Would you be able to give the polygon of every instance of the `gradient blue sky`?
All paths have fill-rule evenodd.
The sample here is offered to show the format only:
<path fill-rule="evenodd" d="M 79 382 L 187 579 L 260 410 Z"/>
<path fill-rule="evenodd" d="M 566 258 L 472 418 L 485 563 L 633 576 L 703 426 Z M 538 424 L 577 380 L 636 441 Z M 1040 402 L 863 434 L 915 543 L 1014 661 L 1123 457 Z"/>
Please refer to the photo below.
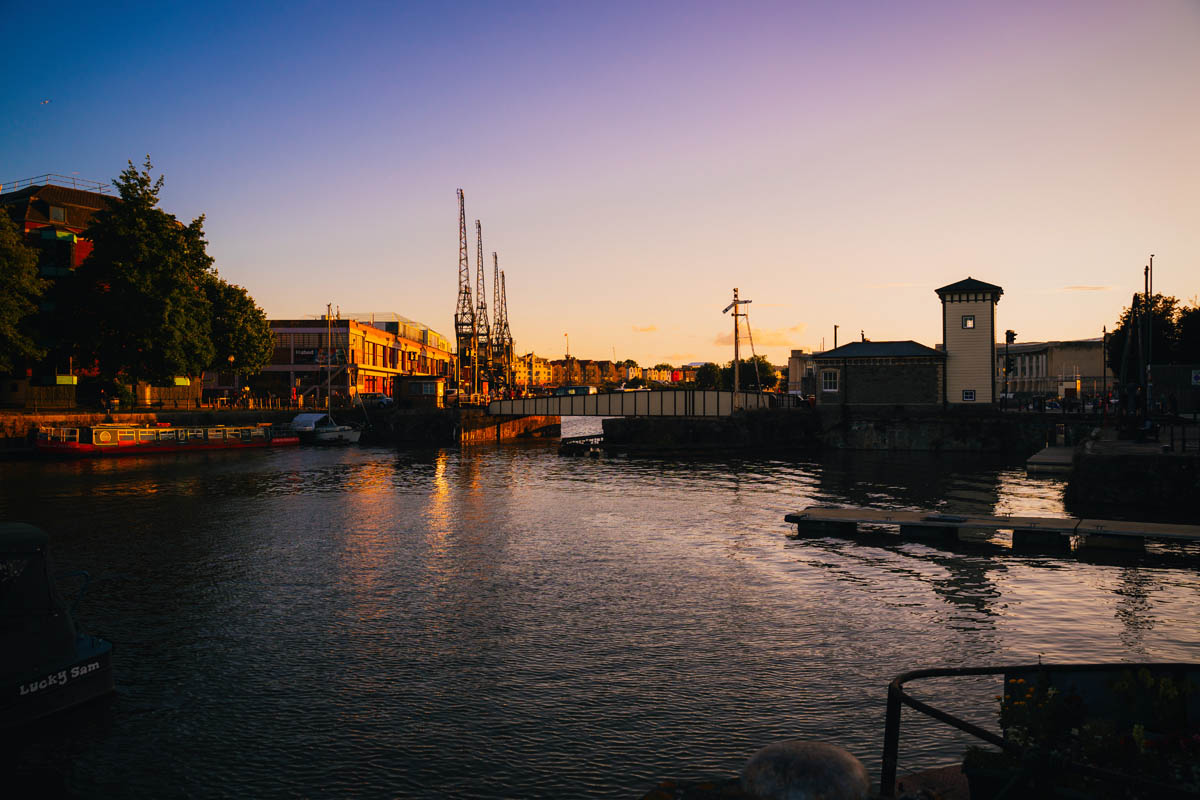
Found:
<path fill-rule="evenodd" d="M 224 278 L 245 286 L 272 318 L 319 314 L 330 301 L 346 312 L 396 311 L 452 336 L 458 256 L 456 187 L 465 189 L 474 278 L 474 219 L 482 219 L 490 304 L 493 249 L 506 273 L 510 322 L 519 351 L 561 357 L 567 331 L 573 356 L 677 362 L 730 359 L 731 325 L 721 313 L 735 285 L 749 299 L 756 350 L 783 364 L 791 347 L 830 345 L 835 323 L 844 337 L 940 341 L 940 308 L 932 289 L 970 275 L 1005 287 L 997 323 L 1018 330 L 1021 341 L 1098 336 L 1140 288 L 1143 264 L 1155 252 L 1156 290 L 1188 299 L 1200 293 L 1200 1 L 1090 2 L 601 3 L 245 3 L 63 4 L 5 8 L 0 181 L 53 172 L 106 181 L 148 153 L 166 178 L 162 205 L 183 219 L 206 213 L 209 248 Z"/>

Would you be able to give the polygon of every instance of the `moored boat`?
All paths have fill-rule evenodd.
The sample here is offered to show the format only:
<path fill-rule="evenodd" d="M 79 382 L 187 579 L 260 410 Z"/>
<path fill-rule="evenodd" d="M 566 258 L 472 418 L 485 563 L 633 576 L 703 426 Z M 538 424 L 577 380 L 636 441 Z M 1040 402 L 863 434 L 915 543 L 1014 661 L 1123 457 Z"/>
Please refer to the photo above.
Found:
<path fill-rule="evenodd" d="M 300 438 L 301 442 L 315 444 L 333 444 L 358 442 L 362 431 L 353 425 L 338 424 L 328 413 L 303 413 L 296 416 L 293 420 L 290 427 Z"/>
<path fill-rule="evenodd" d="M 0 523 L 0 654 L 0 729 L 13 728 L 88 701 L 113 691 L 114 687 L 111 662 L 111 644 L 103 639 L 77 631 L 71 612 L 53 583 L 48 552 L 48 537 L 39 528 L 23 523 Z"/>
<path fill-rule="evenodd" d="M 40 430 L 34 447 L 41 454 L 75 457 L 133 455 L 154 453 L 257 448 L 299 444 L 296 433 L 264 423 L 251 426 L 199 426 L 175 427 L 165 424 L 150 425 L 106 423 L 91 426 L 71 427 L 47 427 Z"/>

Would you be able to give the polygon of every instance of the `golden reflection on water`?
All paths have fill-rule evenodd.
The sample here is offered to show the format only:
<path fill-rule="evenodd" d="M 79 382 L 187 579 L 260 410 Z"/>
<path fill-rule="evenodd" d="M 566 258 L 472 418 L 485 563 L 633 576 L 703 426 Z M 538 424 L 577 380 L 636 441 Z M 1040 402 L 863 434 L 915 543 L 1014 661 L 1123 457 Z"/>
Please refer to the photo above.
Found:
<path fill-rule="evenodd" d="M 430 493 L 426 515 L 434 524 L 428 530 L 429 537 L 439 537 L 444 536 L 450 525 L 450 519 L 453 512 L 450 484 L 447 475 L 449 456 L 448 452 L 443 449 L 438 451 L 434 459 L 434 471 L 431 483 L 432 489 Z"/>

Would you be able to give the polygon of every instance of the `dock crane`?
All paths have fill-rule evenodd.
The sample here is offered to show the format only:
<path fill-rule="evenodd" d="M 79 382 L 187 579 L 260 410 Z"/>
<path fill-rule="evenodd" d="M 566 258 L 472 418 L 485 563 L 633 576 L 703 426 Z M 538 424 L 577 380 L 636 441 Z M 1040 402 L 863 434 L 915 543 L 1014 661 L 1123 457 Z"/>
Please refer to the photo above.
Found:
<path fill-rule="evenodd" d="M 513 342 L 508 321 L 504 274 L 498 267 L 498 254 L 493 252 L 494 277 L 493 281 L 495 324 L 492 341 L 492 350 L 493 372 L 499 388 L 510 390 L 513 386 Z"/>
<path fill-rule="evenodd" d="M 476 322 L 476 353 L 478 377 L 476 384 L 478 393 L 486 393 L 485 384 L 490 388 L 494 381 L 494 356 L 492 343 L 494 334 L 489 323 L 485 284 L 482 237 L 480 220 L 475 220 L 477 238 L 477 279 L 476 290 L 477 306 L 475 314 Z"/>
<path fill-rule="evenodd" d="M 457 308 L 454 317 L 457 357 L 456 383 L 460 398 L 464 392 L 471 394 L 478 394 L 478 376 L 476 368 L 477 324 L 472 298 L 467 243 L 464 191 L 460 188 L 456 191 L 459 207 L 459 271 Z"/>

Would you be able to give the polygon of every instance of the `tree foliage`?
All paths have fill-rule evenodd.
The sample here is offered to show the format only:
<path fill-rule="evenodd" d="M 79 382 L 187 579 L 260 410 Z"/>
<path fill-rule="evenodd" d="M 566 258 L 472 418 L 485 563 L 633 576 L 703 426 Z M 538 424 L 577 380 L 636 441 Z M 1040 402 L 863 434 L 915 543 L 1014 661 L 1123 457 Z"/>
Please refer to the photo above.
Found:
<path fill-rule="evenodd" d="M 1121 376 L 1124 365 L 1126 380 L 1133 381 L 1140 379 L 1139 370 L 1145 366 L 1147 340 L 1149 343 L 1149 357 L 1152 364 L 1200 363 L 1200 308 L 1182 306 L 1176 297 L 1153 294 L 1149 302 L 1150 332 L 1146 334 L 1145 295 L 1136 293 L 1131 305 L 1125 308 L 1114 329 L 1107 338 L 1108 363 L 1116 376 Z M 1123 363 L 1128 355 L 1129 364 Z"/>
<path fill-rule="evenodd" d="M 22 240 L 20 230 L 7 213 L 0 211 L 0 372 L 12 371 L 21 360 L 36 360 L 45 354 L 33 338 L 31 328 L 38 307 L 37 302 L 46 290 L 48 282 L 39 277 L 37 265 L 38 257 L 37 251 L 27 246 Z"/>
<path fill-rule="evenodd" d="M 715 390 L 720 388 L 721 382 L 721 369 L 716 363 L 708 362 L 697 369 L 695 383 L 697 389 L 706 390 Z"/>
<path fill-rule="evenodd" d="M 217 364 L 232 357 L 232 365 L 236 371 L 246 374 L 253 374 L 259 372 L 270 363 L 274 346 L 274 338 L 265 314 L 244 288 L 228 283 L 214 273 L 205 277 L 203 288 L 212 309 L 211 321 L 212 325 L 211 338 L 216 355 Z"/>
<path fill-rule="evenodd" d="M 130 163 L 114 183 L 122 200 L 97 213 L 85 235 L 95 247 L 76 274 L 77 340 L 82 356 L 95 359 L 104 378 L 121 377 L 133 386 L 139 381 L 167 383 L 175 376 L 199 376 L 206 368 L 226 366 L 230 354 L 239 372 L 257 372 L 271 359 L 271 333 L 264 314 L 242 288 L 227 283 L 216 275 L 204 236 L 202 215 L 186 225 L 158 207 L 164 178 L 151 178 L 152 165 L 148 157 L 142 170 Z"/>
<path fill-rule="evenodd" d="M 749 359 L 739 359 L 739 391 L 746 391 L 760 388 L 764 391 L 768 391 L 774 388 L 777 382 L 774 368 L 765 357 L 756 355 Z M 729 366 L 722 368 L 721 372 L 722 382 L 722 389 L 733 390 L 733 367 L 731 361 Z"/>

